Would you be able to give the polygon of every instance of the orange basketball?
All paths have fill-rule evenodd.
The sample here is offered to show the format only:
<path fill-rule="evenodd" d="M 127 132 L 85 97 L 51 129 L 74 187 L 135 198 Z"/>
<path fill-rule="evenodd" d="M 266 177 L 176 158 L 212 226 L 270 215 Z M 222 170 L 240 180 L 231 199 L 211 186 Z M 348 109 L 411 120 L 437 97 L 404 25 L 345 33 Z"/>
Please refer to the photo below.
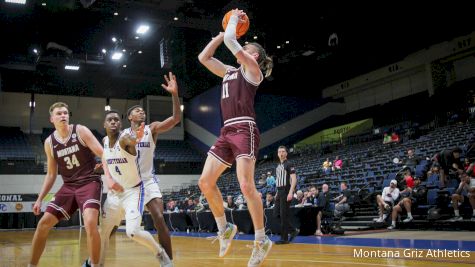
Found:
<path fill-rule="evenodd" d="M 238 38 L 242 36 L 248 31 L 250 24 L 249 19 L 247 15 L 244 15 L 242 19 L 243 21 L 240 20 L 236 28 L 236 37 Z M 232 13 L 232 9 L 231 11 L 227 12 L 224 17 L 222 23 L 223 28 L 225 31 L 230 17 Z"/>

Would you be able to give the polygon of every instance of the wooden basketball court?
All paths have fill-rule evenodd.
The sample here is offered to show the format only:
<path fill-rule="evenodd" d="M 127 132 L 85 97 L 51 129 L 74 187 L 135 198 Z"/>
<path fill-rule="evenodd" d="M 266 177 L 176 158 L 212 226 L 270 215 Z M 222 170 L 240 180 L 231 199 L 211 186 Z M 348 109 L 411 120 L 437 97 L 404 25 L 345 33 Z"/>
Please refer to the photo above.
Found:
<path fill-rule="evenodd" d="M 301 237 L 303 241 L 311 244 L 297 243 L 279 246 L 275 244 L 263 266 L 409 266 L 475 266 L 474 237 L 474 232 L 457 233 L 451 232 L 446 235 L 456 241 L 444 240 L 413 240 L 417 245 L 419 241 L 429 241 L 428 246 L 444 250 L 444 241 L 451 242 L 446 249 L 464 250 L 471 251 L 464 255 L 456 257 L 428 257 L 426 249 L 406 248 L 406 255 L 403 248 L 391 247 L 375 247 L 365 246 L 365 243 L 371 244 L 366 237 L 359 237 L 363 245 L 359 246 L 351 245 L 358 238 L 351 238 L 347 236 L 337 237 Z M 218 241 L 213 244 L 202 237 L 180 236 L 173 236 L 174 256 L 175 266 L 224 266 L 228 267 L 239 266 L 246 266 L 251 252 L 247 246 L 253 243 L 248 240 L 235 240 L 230 254 L 225 259 L 218 258 Z M 39 266 L 80 266 L 87 257 L 85 230 L 68 229 L 66 230 L 52 230 Z M 159 266 L 158 261 L 143 247 L 128 239 L 124 232 L 118 232 L 111 238 L 111 245 L 107 253 L 106 266 L 114 267 L 125 266 Z M 27 266 L 29 258 L 32 237 L 34 232 L 30 229 L 25 231 L 0 231 L 0 267 Z M 398 236 L 397 232 L 379 233 L 373 239 L 377 241 L 405 245 L 396 241 L 384 241 L 388 234 Z M 325 245 L 326 240 L 335 241 L 339 245 Z M 414 236 L 414 233 L 400 232 L 402 234 L 406 233 L 406 237 Z M 364 254 L 375 254 L 379 251 L 380 256 L 370 255 L 366 258 Z M 464 238 L 457 241 L 457 234 Z M 396 251 L 400 253 L 399 257 L 395 257 Z M 459 247 L 467 248 L 454 248 L 454 244 Z M 417 238 L 425 238 L 423 234 Z M 279 237 L 274 235 L 273 240 Z M 468 234 L 472 237 L 467 239 Z M 408 253 L 414 254 L 409 257 Z"/>

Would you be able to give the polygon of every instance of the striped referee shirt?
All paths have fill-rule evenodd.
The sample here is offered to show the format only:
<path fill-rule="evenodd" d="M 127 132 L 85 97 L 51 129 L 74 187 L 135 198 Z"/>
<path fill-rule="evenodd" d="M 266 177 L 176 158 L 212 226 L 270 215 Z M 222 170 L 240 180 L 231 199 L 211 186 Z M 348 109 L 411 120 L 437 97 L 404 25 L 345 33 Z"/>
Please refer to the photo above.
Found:
<path fill-rule="evenodd" d="M 291 182 L 290 179 L 290 175 L 296 173 L 294 166 L 288 160 L 284 160 L 286 161 L 279 163 L 276 169 L 276 186 L 279 188 L 285 188 L 290 189 Z"/>

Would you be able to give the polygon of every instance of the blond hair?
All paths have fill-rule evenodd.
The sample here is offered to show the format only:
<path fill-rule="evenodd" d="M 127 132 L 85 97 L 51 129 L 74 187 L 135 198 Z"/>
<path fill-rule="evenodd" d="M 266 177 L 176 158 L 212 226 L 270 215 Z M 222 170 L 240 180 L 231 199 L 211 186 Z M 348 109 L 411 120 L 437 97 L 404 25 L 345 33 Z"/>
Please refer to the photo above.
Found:
<path fill-rule="evenodd" d="M 53 104 L 52 104 L 49 109 L 50 116 L 51 115 L 53 115 L 53 111 L 55 108 L 59 108 L 64 107 L 69 111 L 69 107 L 66 103 L 62 102 L 57 102 Z"/>
<path fill-rule="evenodd" d="M 268 77 L 271 75 L 273 66 L 273 62 L 272 58 L 268 57 L 264 49 L 260 44 L 254 42 L 248 44 L 253 46 L 257 49 L 257 53 L 259 54 L 257 61 L 261 70 L 264 72 L 264 77 Z"/>

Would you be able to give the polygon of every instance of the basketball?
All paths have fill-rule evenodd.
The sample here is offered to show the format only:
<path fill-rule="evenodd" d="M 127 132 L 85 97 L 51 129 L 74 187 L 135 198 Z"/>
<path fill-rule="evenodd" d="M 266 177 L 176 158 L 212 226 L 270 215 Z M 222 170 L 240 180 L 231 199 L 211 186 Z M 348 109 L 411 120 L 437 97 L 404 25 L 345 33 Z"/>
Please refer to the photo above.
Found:
<path fill-rule="evenodd" d="M 244 15 L 242 19 L 242 20 L 239 21 L 238 24 L 236 28 L 236 37 L 238 38 L 242 36 L 248 31 L 250 24 L 249 19 L 247 15 Z M 232 13 L 232 9 L 231 11 L 227 12 L 224 17 L 222 23 L 223 28 L 225 31 L 230 17 Z"/>

